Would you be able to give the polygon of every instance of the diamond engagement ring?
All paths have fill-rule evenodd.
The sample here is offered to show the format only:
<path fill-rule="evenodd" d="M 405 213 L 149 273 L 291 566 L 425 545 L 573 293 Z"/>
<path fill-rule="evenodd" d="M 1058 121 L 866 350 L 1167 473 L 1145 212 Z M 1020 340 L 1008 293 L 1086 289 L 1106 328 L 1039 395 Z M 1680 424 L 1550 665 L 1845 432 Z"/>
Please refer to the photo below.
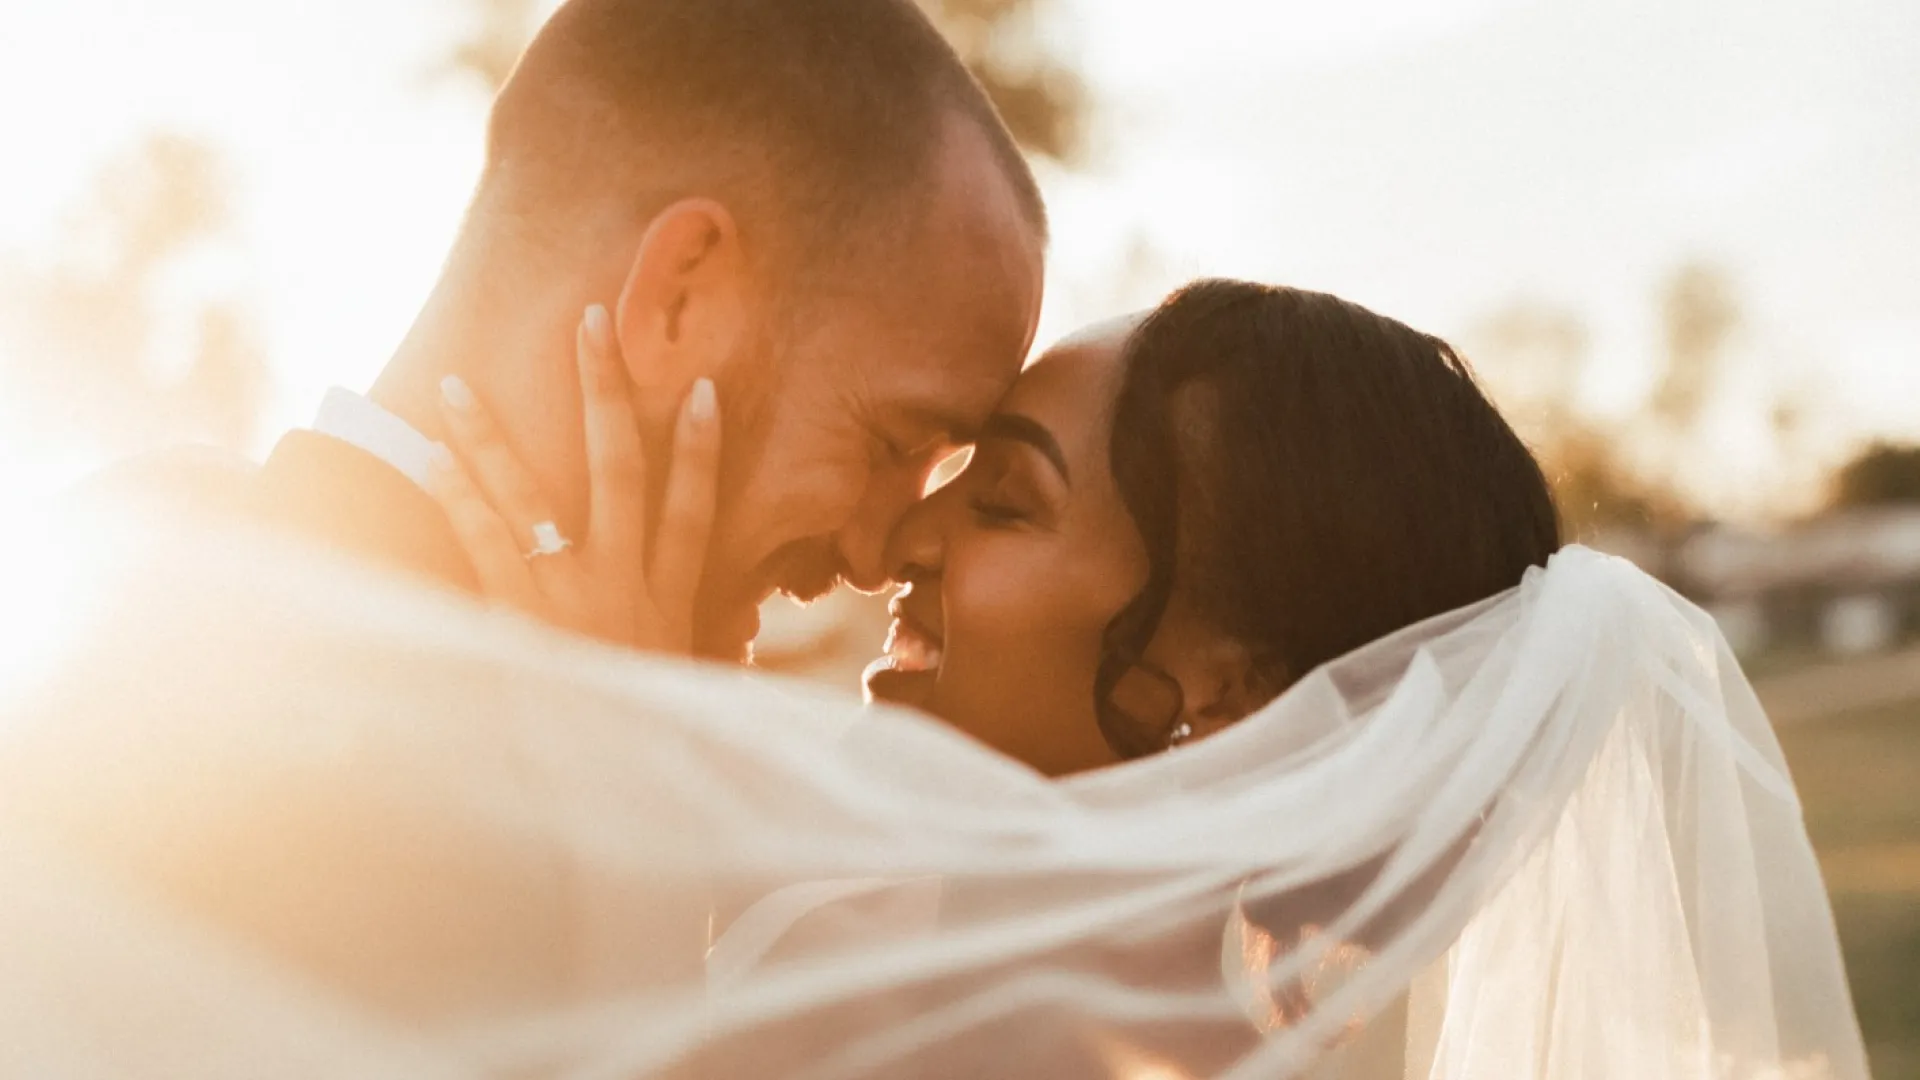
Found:
<path fill-rule="evenodd" d="M 552 556 L 565 552 L 572 546 L 570 541 L 562 535 L 556 523 L 549 521 L 542 521 L 533 525 L 531 530 L 534 541 L 532 549 L 525 553 L 524 558 L 530 562 L 541 557 Z"/>

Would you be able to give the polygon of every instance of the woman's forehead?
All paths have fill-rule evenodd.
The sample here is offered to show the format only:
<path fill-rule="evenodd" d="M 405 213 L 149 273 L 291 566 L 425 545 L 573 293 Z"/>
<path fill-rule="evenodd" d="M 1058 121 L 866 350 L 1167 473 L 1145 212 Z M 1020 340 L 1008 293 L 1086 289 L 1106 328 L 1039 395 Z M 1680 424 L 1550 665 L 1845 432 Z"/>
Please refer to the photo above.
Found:
<path fill-rule="evenodd" d="M 1070 334 L 1054 344 L 1026 367 L 1006 399 L 1010 403 L 1020 398 L 1050 397 L 1064 390 L 1084 393 L 1096 381 L 1110 379 L 1118 366 L 1119 355 L 1128 337 L 1148 313 L 1140 312 L 1091 324 Z"/>
<path fill-rule="evenodd" d="M 1063 405 L 1073 403 L 1104 404 L 1105 395 L 1094 391 L 1111 388 L 1112 376 L 1117 372 L 1124 336 L 1116 335 L 1108 338 L 1076 340 L 1055 345 L 1024 369 L 1003 401 L 1001 410 L 1022 412 L 1036 419 L 1044 418 L 1029 411 L 1037 408 L 1053 412 Z"/>
<path fill-rule="evenodd" d="M 1114 319 L 1099 332 L 1083 331 L 1052 347 L 1023 372 L 1000 406 L 1000 412 L 1019 414 L 1049 429 L 1070 458 L 1081 459 L 1106 445 L 1106 421 L 1118 382 L 1121 351 L 1132 323 Z"/>

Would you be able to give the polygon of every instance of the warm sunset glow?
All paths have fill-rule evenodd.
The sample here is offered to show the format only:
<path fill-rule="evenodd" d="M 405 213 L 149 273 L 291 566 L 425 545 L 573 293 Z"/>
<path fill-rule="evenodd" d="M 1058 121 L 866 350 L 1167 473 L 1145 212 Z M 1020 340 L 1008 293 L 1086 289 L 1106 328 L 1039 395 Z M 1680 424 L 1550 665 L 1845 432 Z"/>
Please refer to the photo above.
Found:
<path fill-rule="evenodd" d="M 0 657 L 0 699 L 6 699 L 32 685 L 32 681 L 50 668 L 52 661 L 77 644 L 80 630 L 101 610 L 103 580 L 90 570 L 108 541 L 107 523 L 83 515 L 63 516 L 58 524 L 51 518 L 0 533 Z"/>
<path fill-rule="evenodd" d="M 1145 0 L 1062 0 L 1051 14 L 1052 33 L 1082 65 L 1101 110 L 1088 167 L 1047 174 L 1058 237 L 1042 343 L 1086 320 L 1145 303 L 1196 272 L 1244 274 L 1335 291 L 1454 336 L 1517 297 L 1566 305 L 1590 322 L 1598 361 L 1586 393 L 1602 415 L 1642 392 L 1655 343 L 1652 294 L 1664 274 L 1689 257 L 1715 260 L 1739 283 L 1750 317 L 1749 363 L 1729 394 L 1757 399 L 1773 384 L 1799 389 L 1813 415 L 1799 459 L 1827 460 L 1868 433 L 1920 433 L 1910 402 L 1920 398 L 1920 212 L 1914 208 L 1917 9 L 1896 0 L 1849 0 L 1838 9 L 1783 5 L 1528 6 L 1497 0 L 1378 0 L 1342 5 L 1199 0 L 1174 19 Z M 204 140 L 225 164 L 232 224 L 173 291 L 230 299 L 249 315 L 272 376 L 256 450 L 279 428 L 305 422 L 327 385 L 364 386 L 402 335 L 437 269 L 477 171 L 486 94 L 478 84 L 439 74 L 471 11 L 452 0 L 397 5 L 364 0 L 301 8 L 196 0 L 157 5 L 75 0 L 14 11 L 0 45 L 0 141 L 12 151 L 0 179 L 0 294 L 73 253 L 67 228 L 99 170 L 157 131 Z M 0 492 L 47 490 L 97 462 L 98 450 L 21 433 L 14 393 L 0 386 Z M 1729 406 L 1707 443 L 1758 465 L 1697 480 L 1730 511 L 1752 512 L 1752 487 L 1812 481 L 1766 459 L 1764 405 Z M 0 307 L 0 360 L 42 354 L 19 330 L 20 313 Z"/>
<path fill-rule="evenodd" d="M 1920 0 L 24 0 L 0 15 L 0 1075 L 675 1075 L 1494 1078 L 1920 1077 Z"/>

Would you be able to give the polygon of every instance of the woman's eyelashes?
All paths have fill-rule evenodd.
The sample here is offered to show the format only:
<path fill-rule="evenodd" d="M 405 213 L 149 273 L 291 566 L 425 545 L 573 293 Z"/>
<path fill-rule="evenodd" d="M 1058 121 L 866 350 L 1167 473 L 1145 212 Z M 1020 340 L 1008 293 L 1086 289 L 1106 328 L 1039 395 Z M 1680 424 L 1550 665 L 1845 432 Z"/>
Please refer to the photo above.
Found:
<path fill-rule="evenodd" d="M 1003 502 L 997 502 L 990 497 L 977 495 L 969 499 L 968 505 L 977 523 L 986 528 L 1007 528 L 1022 524 L 1029 520 L 1029 515 L 1022 509 Z"/>
<path fill-rule="evenodd" d="M 1020 465 L 999 454 L 977 455 L 962 480 L 967 483 L 966 504 L 975 523 L 982 528 L 1009 529 L 1045 523 L 1048 513 L 1047 503 L 1021 474 Z"/>

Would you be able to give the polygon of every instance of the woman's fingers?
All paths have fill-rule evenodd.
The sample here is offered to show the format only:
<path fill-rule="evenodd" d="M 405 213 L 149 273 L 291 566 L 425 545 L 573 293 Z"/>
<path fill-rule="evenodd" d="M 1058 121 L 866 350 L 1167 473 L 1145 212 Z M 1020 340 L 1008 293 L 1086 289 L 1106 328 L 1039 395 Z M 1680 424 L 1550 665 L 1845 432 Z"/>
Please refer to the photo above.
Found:
<path fill-rule="evenodd" d="M 638 578 L 645 544 L 647 482 L 645 458 L 627 375 L 606 308 L 596 304 L 588 308 L 577 333 L 577 359 L 583 397 L 585 437 L 590 476 L 590 508 L 589 533 L 602 567 L 628 569 Z"/>
<path fill-rule="evenodd" d="M 716 506 L 721 426 L 714 386 L 710 379 L 697 379 L 677 419 L 672 463 L 648 575 L 656 610 L 689 620 L 703 569 Z"/>
<path fill-rule="evenodd" d="M 542 534 L 556 520 L 535 479 L 507 444 L 497 424 L 463 379 L 450 374 L 441 383 L 443 414 L 447 422 L 452 447 L 470 471 L 471 478 L 514 535 L 523 552 L 537 549 L 543 539 Z"/>
<path fill-rule="evenodd" d="M 484 595 L 534 614 L 544 613 L 545 603 L 518 542 L 508 524 L 493 508 L 451 452 L 436 458 L 431 475 L 431 492 L 443 508 L 457 538 L 473 564 Z"/>
<path fill-rule="evenodd" d="M 606 309 L 596 304 L 585 311 L 575 340 L 590 479 L 588 531 L 572 551 L 555 529 L 553 514 L 531 470 L 509 449 L 502 430 L 464 382 L 451 375 L 441 385 L 448 441 L 460 459 L 436 471 L 436 492 L 478 571 L 485 594 L 591 635 L 649 648 L 685 650 L 715 513 L 720 455 L 720 423 L 714 386 L 709 379 L 698 379 L 682 404 L 674 427 L 672 459 L 657 523 L 649 521 L 647 462 L 627 372 Z"/>

